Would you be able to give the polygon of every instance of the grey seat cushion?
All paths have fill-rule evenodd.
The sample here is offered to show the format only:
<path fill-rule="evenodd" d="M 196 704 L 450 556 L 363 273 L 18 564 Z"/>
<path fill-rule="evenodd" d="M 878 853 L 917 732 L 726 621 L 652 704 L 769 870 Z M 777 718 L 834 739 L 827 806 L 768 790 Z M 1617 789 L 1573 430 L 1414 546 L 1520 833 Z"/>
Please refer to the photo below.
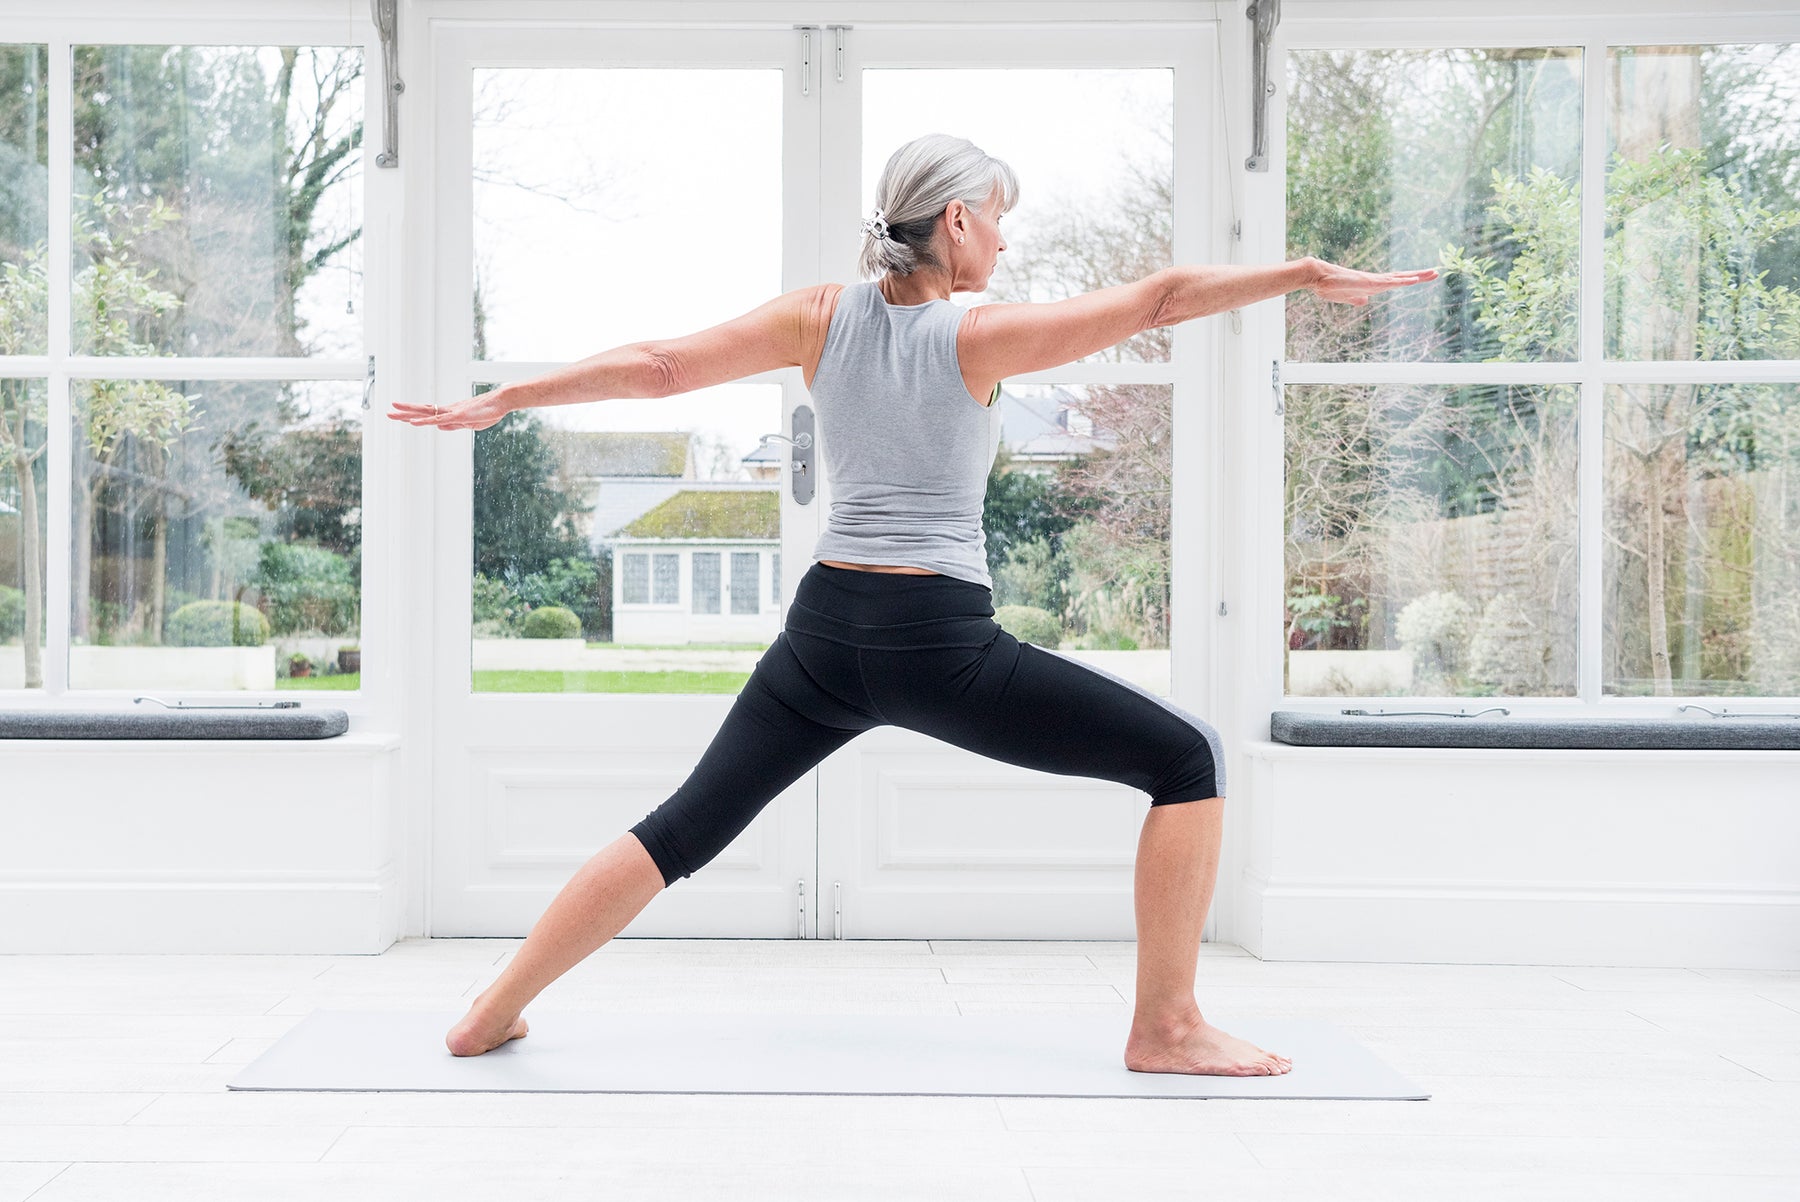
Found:
<path fill-rule="evenodd" d="M 1271 738 L 1278 743 L 1306 746 L 1433 747 L 1460 748 L 1703 749 L 1758 750 L 1800 749 L 1800 718 L 1623 719 L 1532 719 L 1507 716 L 1459 717 L 1325 714 L 1275 710 L 1271 716 Z"/>
<path fill-rule="evenodd" d="M 321 739 L 343 734 L 348 730 L 348 714 L 342 709 L 301 707 L 290 709 L 136 710 L 0 709 L 0 738 L 26 739 Z"/>

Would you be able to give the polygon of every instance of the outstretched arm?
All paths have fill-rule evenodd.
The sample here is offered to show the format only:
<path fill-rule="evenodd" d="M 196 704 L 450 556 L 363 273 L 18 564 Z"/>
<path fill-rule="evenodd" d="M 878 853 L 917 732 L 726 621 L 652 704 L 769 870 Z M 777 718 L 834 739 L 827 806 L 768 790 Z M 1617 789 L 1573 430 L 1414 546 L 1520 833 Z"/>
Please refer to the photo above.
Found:
<path fill-rule="evenodd" d="M 447 430 L 489 428 L 511 411 L 524 408 L 581 403 L 615 398 L 671 396 L 802 363 L 808 315 L 813 312 L 821 289 L 812 287 L 790 291 L 733 320 L 687 336 L 621 345 L 530 380 L 507 385 L 453 405 L 435 406 L 396 401 L 390 418 Z"/>
<path fill-rule="evenodd" d="M 1166 268 L 1170 284 L 1153 324 L 1164 326 L 1235 309 L 1299 289 L 1310 289 L 1322 299 L 1362 306 L 1374 293 L 1436 279 L 1436 269 L 1380 273 L 1363 272 L 1309 257 L 1271 266 L 1201 265 Z"/>
<path fill-rule="evenodd" d="M 1371 294 L 1436 278 L 1435 269 L 1380 274 L 1356 271 L 1310 257 L 1273 265 L 1200 265 L 1167 267 L 1138 280 L 1047 303 L 997 303 L 972 307 L 965 316 L 958 343 L 959 358 L 966 372 L 977 380 L 999 379 L 1056 368 L 1117 344 L 1143 331 L 1238 308 L 1300 289 L 1310 289 L 1326 300 L 1362 305 Z"/>

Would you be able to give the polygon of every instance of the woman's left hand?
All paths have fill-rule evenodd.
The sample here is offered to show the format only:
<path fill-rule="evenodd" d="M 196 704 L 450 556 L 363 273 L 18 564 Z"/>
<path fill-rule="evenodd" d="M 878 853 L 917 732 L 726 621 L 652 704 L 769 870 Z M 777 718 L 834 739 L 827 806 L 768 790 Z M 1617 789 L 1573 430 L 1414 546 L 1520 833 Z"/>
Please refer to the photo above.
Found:
<path fill-rule="evenodd" d="M 504 388 L 498 388 L 451 406 L 425 405 L 396 401 L 388 417 L 416 426 L 432 426 L 442 430 L 483 429 L 493 426 L 514 409 Z"/>

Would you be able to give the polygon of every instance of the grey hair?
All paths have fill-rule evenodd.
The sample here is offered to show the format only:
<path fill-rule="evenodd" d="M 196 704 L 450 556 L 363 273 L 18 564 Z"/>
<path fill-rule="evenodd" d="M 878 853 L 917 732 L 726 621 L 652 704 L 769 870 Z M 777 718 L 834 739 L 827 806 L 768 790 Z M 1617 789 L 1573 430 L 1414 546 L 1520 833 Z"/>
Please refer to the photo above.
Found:
<path fill-rule="evenodd" d="M 961 200 L 967 207 L 983 213 L 996 184 L 1001 188 L 1000 213 L 1009 212 L 1017 203 L 1020 185 L 1010 165 L 985 153 L 966 138 L 939 133 L 920 136 L 897 149 L 889 159 L 876 186 L 875 206 L 883 212 L 887 228 L 885 238 L 878 228 L 865 231 L 858 267 L 864 279 L 875 279 L 887 274 L 909 275 L 922 268 L 943 270 L 948 266 L 934 243 L 937 221 L 952 200 Z"/>

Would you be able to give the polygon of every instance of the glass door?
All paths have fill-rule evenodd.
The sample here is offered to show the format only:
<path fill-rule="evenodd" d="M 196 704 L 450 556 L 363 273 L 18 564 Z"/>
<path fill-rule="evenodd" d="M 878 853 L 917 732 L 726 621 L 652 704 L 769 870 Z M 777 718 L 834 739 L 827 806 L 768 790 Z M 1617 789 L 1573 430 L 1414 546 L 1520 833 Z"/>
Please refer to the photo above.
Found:
<path fill-rule="evenodd" d="M 805 390 L 797 368 L 668 398 L 606 400 L 517 410 L 487 430 L 435 435 L 438 511 L 434 626 L 438 742 L 432 934 L 522 934 L 577 865 L 667 798 L 693 768 L 759 658 L 778 633 L 796 564 L 805 565 L 818 529 L 818 498 L 789 486 L 787 437 Z M 542 373 L 625 343 L 684 335 L 725 321 L 816 278 L 817 84 L 802 95 L 800 36 L 784 31 L 532 30 L 460 26 L 442 32 L 435 64 L 436 369 L 440 396 L 466 395 Z M 813 873 L 816 778 L 811 772 L 792 785 L 703 875 L 664 896 L 632 933 L 795 936 L 797 882 Z"/>
<path fill-rule="evenodd" d="M 903 143 L 933 130 L 965 136 L 1018 171 L 1023 188 L 989 292 L 954 302 L 1051 301 L 1221 254 L 1206 188 L 1217 82 L 1212 23 L 1119 26 L 838 27 L 766 31 L 448 29 L 437 42 L 434 247 L 438 379 L 446 396 L 528 377 L 626 342 L 687 334 L 744 313 L 782 291 L 820 281 L 856 282 L 860 227 L 886 159 Z M 664 400 L 615 400 L 521 411 L 483 432 L 436 435 L 435 611 L 437 772 L 432 934 L 522 934 L 579 864 L 667 798 L 692 770 L 781 621 L 831 500 L 819 460 L 817 497 L 797 499 L 787 464 L 796 410 L 811 403 L 798 368 Z M 787 789 L 710 865 L 658 898 L 627 930 L 635 936 L 1130 938 L 1133 850 L 1149 798 L 1103 779 L 1054 776 L 995 762 L 911 731 L 888 727 L 861 734 Z M 1215 544 L 1201 513 L 1217 512 L 1213 332 L 1192 324 L 1150 331 L 1079 363 L 1002 383 L 986 516 L 997 605 L 1017 634 L 1207 714 Z"/>
<path fill-rule="evenodd" d="M 1006 243 L 985 293 L 953 295 L 955 304 L 1049 302 L 1138 279 L 1176 263 L 1227 259 L 1210 195 L 1218 81 L 1212 22 L 1175 25 L 856 27 L 846 33 L 841 82 L 829 71 L 824 91 L 824 216 L 831 264 L 854 263 L 858 220 L 875 206 L 875 188 L 889 155 L 912 138 L 933 130 L 963 136 L 1016 171 L 1021 198 L 1005 219 Z M 1189 323 L 1150 330 L 1076 363 L 1001 382 L 999 440 L 983 510 L 997 619 L 1022 640 L 1099 668 L 1203 716 L 1211 712 L 1216 547 L 1209 482 L 1219 479 L 1215 328 Z M 1102 779 L 1053 775 L 997 762 L 912 731 L 886 726 L 860 736 L 820 766 L 819 881 L 833 912 L 833 933 L 852 938 L 1133 938 L 1133 861 L 1148 795 Z"/>

